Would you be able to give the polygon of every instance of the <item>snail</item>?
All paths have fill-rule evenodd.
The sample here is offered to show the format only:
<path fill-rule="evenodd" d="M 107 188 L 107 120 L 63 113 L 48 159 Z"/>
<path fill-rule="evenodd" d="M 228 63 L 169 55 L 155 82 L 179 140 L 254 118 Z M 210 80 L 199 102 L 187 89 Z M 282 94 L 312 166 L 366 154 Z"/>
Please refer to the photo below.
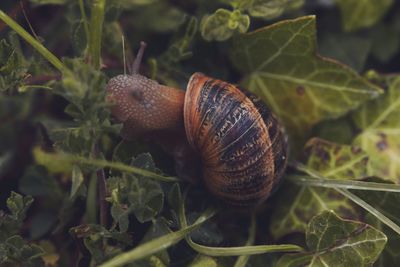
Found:
<path fill-rule="evenodd" d="M 212 194 L 226 203 L 236 206 L 253 206 L 262 203 L 269 195 L 280 179 L 286 167 L 288 149 L 286 136 L 282 127 L 275 116 L 259 98 L 243 89 L 226 82 L 208 77 L 200 73 L 194 73 L 188 82 L 186 91 L 165 86 L 143 76 L 138 73 L 145 46 L 143 41 L 129 75 L 119 75 L 110 79 L 107 85 L 107 100 L 114 103 L 111 112 L 117 120 L 123 122 L 123 137 L 127 138 L 161 130 L 174 129 L 184 126 L 187 141 L 192 149 L 198 154 L 201 160 L 203 181 L 208 189 Z"/>

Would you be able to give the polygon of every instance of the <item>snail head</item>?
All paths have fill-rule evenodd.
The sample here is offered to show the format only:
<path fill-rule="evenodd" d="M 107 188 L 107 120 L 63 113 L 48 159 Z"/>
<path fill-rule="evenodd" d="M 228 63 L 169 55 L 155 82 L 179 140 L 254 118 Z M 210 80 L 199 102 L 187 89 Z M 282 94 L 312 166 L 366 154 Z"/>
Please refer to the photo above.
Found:
<path fill-rule="evenodd" d="M 183 125 L 183 113 L 184 91 L 177 89 L 165 86 L 138 73 L 146 44 L 141 41 L 141 46 L 132 67 L 129 75 L 119 75 L 110 79 L 106 87 L 107 95 L 107 101 L 112 104 L 111 112 L 116 119 L 123 123 L 123 129 L 122 136 L 127 139 L 149 132 L 166 129 L 172 129 Z"/>

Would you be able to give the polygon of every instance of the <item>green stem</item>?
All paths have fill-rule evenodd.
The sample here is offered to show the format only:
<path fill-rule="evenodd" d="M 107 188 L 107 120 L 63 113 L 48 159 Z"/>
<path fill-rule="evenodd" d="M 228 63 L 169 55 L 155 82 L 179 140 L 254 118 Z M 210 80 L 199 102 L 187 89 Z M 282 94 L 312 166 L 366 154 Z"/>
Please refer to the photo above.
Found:
<path fill-rule="evenodd" d="M 246 243 L 246 246 L 251 246 L 254 244 L 256 233 L 256 213 L 257 212 L 253 211 L 251 217 L 251 223 L 249 229 L 249 235 L 248 239 Z M 235 263 L 234 267 L 245 267 L 250 257 L 250 255 L 242 255 L 240 256 L 239 256 Z"/>
<path fill-rule="evenodd" d="M 90 33 L 89 29 L 88 20 L 85 10 L 83 0 L 79 0 L 79 6 L 83 22 L 84 26 L 85 33 L 87 45 L 89 43 Z"/>
<path fill-rule="evenodd" d="M 96 70 L 100 68 L 101 52 L 101 45 L 103 25 L 104 20 L 105 4 L 105 0 L 93 0 L 91 11 L 90 29 L 89 48 L 89 52 L 91 59 L 91 61 Z"/>
<path fill-rule="evenodd" d="M 228 247 L 212 247 L 201 245 L 196 243 L 191 239 L 190 235 L 186 235 L 186 241 L 191 248 L 197 252 L 209 256 L 233 256 L 252 255 L 268 253 L 275 252 L 299 252 L 304 250 L 299 246 L 290 244 L 274 245 L 262 245 L 250 246 Z M 183 228 L 187 227 L 187 223 L 186 216 L 184 210 L 184 202 L 182 199 L 179 209 L 179 222 Z M 215 212 L 211 208 L 209 212 Z"/>
<path fill-rule="evenodd" d="M 86 201 L 86 208 L 87 222 L 89 223 L 96 224 L 97 222 L 97 178 L 95 175 L 91 175 L 88 187 L 88 193 Z"/>
<path fill-rule="evenodd" d="M 46 59 L 56 68 L 63 74 L 69 73 L 69 71 L 65 65 L 53 54 L 39 42 L 31 35 L 16 22 L 10 17 L 7 15 L 1 10 L 0 11 L 0 19 L 16 32 L 26 41 L 33 47 Z"/>
<path fill-rule="evenodd" d="M 91 159 L 80 156 L 64 153 L 50 153 L 43 151 L 39 148 L 34 148 L 33 152 L 35 159 L 39 164 L 45 165 L 51 162 L 58 161 L 60 165 L 84 164 L 97 167 L 106 167 L 114 169 L 125 172 L 132 173 L 155 179 L 155 180 L 167 182 L 179 182 L 180 180 L 175 177 L 163 176 L 147 170 L 128 165 L 118 162 L 111 162 L 106 160 L 100 159 Z"/>

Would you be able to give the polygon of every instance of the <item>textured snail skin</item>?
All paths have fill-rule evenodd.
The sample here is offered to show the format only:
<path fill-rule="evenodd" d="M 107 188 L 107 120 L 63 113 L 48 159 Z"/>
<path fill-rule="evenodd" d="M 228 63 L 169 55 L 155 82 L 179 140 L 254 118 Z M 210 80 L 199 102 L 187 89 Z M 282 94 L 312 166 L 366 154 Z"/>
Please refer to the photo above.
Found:
<path fill-rule="evenodd" d="M 287 140 L 282 128 L 273 114 L 257 97 L 247 92 L 242 92 L 238 87 L 225 82 L 207 77 L 199 73 L 194 73 L 189 81 L 185 97 L 184 110 L 184 119 L 186 134 L 190 145 L 200 154 L 202 161 L 203 178 L 208 189 L 215 195 L 229 204 L 240 206 L 255 205 L 264 201 L 269 195 L 273 187 L 281 177 L 286 165 L 287 157 Z"/>
<path fill-rule="evenodd" d="M 227 203 L 236 206 L 253 206 L 261 203 L 268 197 L 285 170 L 287 158 L 287 139 L 277 119 L 260 99 L 248 92 L 224 81 L 210 78 L 200 73 L 194 73 L 190 79 L 186 92 L 161 85 L 156 82 L 138 74 L 128 75 L 120 75 L 110 80 L 107 86 L 108 100 L 115 103 L 111 113 L 120 121 L 124 123 L 124 132 L 123 137 L 128 139 L 138 134 L 142 134 L 161 129 L 181 128 L 183 123 L 187 140 L 192 148 L 201 158 L 203 181 L 212 194 Z"/>
<path fill-rule="evenodd" d="M 117 120 L 124 123 L 122 134 L 125 139 L 130 139 L 135 136 L 148 132 L 164 129 L 171 129 L 179 127 L 183 122 L 183 111 L 184 91 L 161 85 L 155 81 L 138 74 L 130 75 L 119 75 L 111 79 L 108 83 L 106 88 L 107 92 L 107 100 L 112 103 L 116 103 L 112 107 L 112 113 Z"/>

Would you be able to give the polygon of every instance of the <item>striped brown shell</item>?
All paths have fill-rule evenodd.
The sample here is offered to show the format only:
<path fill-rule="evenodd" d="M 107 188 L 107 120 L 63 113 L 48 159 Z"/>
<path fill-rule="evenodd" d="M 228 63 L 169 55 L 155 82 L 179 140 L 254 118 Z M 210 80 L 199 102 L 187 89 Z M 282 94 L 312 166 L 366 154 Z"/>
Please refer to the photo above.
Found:
<path fill-rule="evenodd" d="M 199 73 L 194 73 L 187 86 L 184 105 L 184 119 L 187 138 L 190 144 L 201 156 L 203 177 L 207 188 L 215 195 L 227 203 L 238 206 L 244 206 L 255 205 L 265 200 L 269 195 L 274 186 L 281 177 L 286 166 L 287 156 L 287 139 L 282 128 L 273 113 L 255 96 L 229 83 L 207 77 Z"/>

